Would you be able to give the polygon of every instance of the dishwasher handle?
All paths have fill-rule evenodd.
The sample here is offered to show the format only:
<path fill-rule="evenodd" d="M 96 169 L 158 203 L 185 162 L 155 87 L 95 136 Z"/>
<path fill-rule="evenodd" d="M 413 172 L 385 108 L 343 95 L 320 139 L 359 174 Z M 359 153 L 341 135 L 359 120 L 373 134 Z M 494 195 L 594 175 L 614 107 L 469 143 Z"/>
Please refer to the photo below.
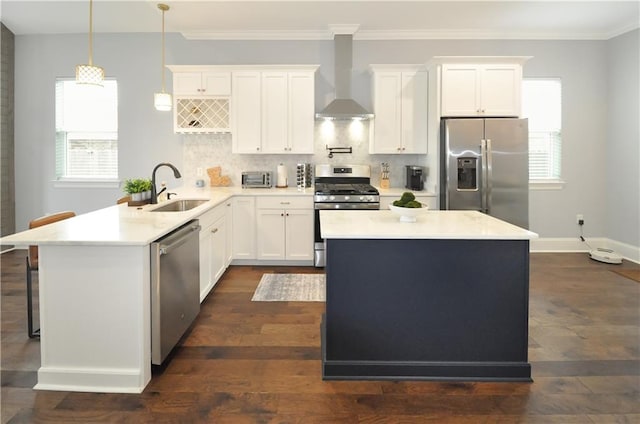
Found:
<path fill-rule="evenodd" d="M 200 231 L 201 227 L 197 221 L 195 223 L 189 224 L 181 229 L 172 234 L 172 235 L 163 241 L 168 243 L 161 243 L 159 246 L 159 254 L 164 255 L 168 254 L 172 251 L 184 244 L 193 234 Z"/>

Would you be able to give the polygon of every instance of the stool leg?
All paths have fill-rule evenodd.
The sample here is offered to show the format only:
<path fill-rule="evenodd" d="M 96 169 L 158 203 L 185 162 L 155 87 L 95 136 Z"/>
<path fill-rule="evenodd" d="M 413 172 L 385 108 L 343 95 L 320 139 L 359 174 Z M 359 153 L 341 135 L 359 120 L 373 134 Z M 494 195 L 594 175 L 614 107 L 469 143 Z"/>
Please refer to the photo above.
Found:
<path fill-rule="evenodd" d="M 29 262 L 29 258 L 27 256 L 26 260 L 27 268 L 27 304 L 28 334 L 29 338 L 36 338 L 40 336 L 39 329 L 34 331 L 33 326 L 33 300 L 32 277 L 32 270 Z"/>

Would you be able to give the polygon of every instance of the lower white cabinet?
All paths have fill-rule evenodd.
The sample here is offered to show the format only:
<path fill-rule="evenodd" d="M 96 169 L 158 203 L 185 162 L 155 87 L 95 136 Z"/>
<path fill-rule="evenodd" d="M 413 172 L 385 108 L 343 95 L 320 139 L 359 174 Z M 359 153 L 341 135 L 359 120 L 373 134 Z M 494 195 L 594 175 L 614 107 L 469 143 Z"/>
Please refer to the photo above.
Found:
<path fill-rule="evenodd" d="M 256 234 L 255 197 L 251 196 L 239 196 L 233 198 L 232 203 L 232 253 L 232 259 L 245 260 L 251 260 L 256 259 Z"/>
<path fill-rule="evenodd" d="M 199 217 L 201 227 L 200 236 L 200 250 L 199 254 L 200 262 L 200 301 L 202 302 L 223 274 L 227 267 L 228 263 L 226 262 L 228 255 L 226 205 L 223 204 L 205 213 Z"/>
<path fill-rule="evenodd" d="M 256 226 L 257 260 L 292 260 L 313 261 L 314 227 L 313 220 L 314 218 L 313 199 L 309 197 L 266 196 L 257 198 L 256 211 Z"/>
<path fill-rule="evenodd" d="M 227 238 L 226 243 L 227 248 L 226 250 L 225 267 L 229 266 L 233 257 L 233 203 L 232 199 L 228 199 L 225 203 L 225 207 L 226 228 L 226 234 Z"/>

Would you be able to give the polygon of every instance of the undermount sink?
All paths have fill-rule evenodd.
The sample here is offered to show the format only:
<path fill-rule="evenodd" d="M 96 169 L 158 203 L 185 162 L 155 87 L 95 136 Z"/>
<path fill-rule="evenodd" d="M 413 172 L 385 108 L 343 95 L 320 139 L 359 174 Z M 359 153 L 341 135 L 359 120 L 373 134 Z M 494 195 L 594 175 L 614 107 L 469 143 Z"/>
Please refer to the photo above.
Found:
<path fill-rule="evenodd" d="M 209 200 L 199 199 L 179 199 L 181 200 L 172 201 L 156 208 L 149 210 L 151 212 L 178 212 L 187 211 L 203 204 Z"/>

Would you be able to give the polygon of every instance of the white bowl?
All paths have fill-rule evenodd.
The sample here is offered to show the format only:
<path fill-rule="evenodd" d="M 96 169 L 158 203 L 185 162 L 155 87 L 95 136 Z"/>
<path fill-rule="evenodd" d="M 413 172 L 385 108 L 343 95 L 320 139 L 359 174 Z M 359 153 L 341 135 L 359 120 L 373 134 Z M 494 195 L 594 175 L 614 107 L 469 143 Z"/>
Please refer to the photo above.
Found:
<path fill-rule="evenodd" d="M 427 205 L 423 204 L 421 208 L 411 208 L 399 207 L 389 204 L 389 209 L 390 207 L 391 212 L 400 217 L 400 222 L 416 222 L 418 216 L 424 214 L 428 209 Z"/>

